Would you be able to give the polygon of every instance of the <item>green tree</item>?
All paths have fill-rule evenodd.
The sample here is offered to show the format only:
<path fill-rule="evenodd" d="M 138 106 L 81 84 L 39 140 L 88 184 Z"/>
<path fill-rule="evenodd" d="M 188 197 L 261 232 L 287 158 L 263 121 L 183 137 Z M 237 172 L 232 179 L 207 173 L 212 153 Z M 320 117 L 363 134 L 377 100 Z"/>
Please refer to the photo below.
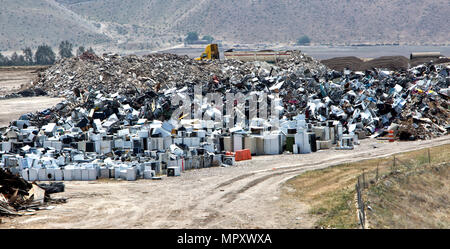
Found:
<path fill-rule="evenodd" d="M 87 52 L 91 54 L 95 54 L 94 49 L 93 51 L 92 47 L 90 47 Z"/>
<path fill-rule="evenodd" d="M 10 63 L 9 58 L 0 53 L 0 66 L 8 66 Z"/>
<path fill-rule="evenodd" d="M 189 32 L 187 35 L 186 39 L 185 37 L 185 42 L 189 44 L 193 42 L 198 40 L 199 38 L 197 32 Z"/>
<path fill-rule="evenodd" d="M 62 41 L 59 46 L 59 54 L 61 58 L 68 58 L 73 57 L 72 51 L 73 47 L 73 46 L 70 42 L 66 40 L 67 41 Z"/>
<path fill-rule="evenodd" d="M 304 35 L 298 39 L 297 44 L 298 45 L 309 45 L 311 41 L 309 37 L 305 35 Z"/>
<path fill-rule="evenodd" d="M 18 58 L 17 64 L 21 66 L 27 65 L 27 63 L 26 63 L 24 55 L 19 55 Z"/>
<path fill-rule="evenodd" d="M 213 37 L 209 35 L 204 35 L 206 36 L 203 36 L 202 40 L 206 40 L 210 43 L 215 39 Z"/>
<path fill-rule="evenodd" d="M 55 54 L 50 46 L 49 46 L 45 44 L 39 46 L 35 54 L 35 58 L 36 64 L 41 65 L 47 65 L 54 64 L 55 60 Z"/>
<path fill-rule="evenodd" d="M 10 60 L 11 64 L 12 65 L 16 66 L 20 64 L 19 61 L 19 57 L 17 53 L 15 51 L 11 56 Z"/>
<path fill-rule="evenodd" d="M 80 46 L 77 51 L 77 56 L 79 56 L 85 52 L 85 50 L 84 46 Z"/>
<path fill-rule="evenodd" d="M 28 47 L 22 50 L 23 52 L 25 61 L 27 65 L 32 65 L 33 63 L 33 53 L 31 49 L 31 48 Z"/>

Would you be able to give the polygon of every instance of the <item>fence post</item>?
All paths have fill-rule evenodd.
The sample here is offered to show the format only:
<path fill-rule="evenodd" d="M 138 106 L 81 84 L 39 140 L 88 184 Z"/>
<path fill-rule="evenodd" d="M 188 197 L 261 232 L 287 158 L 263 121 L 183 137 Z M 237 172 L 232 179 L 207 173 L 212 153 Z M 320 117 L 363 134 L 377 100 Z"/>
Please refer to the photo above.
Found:
<path fill-rule="evenodd" d="M 362 196 L 361 198 L 361 207 L 362 205 L 361 209 L 363 218 L 363 221 L 362 226 L 364 230 L 365 227 L 365 219 L 366 221 L 365 212 L 365 207 L 363 199 L 362 201 Z"/>
<path fill-rule="evenodd" d="M 365 221 L 366 217 L 364 207 L 365 206 L 363 200 L 361 188 L 361 176 L 363 179 L 363 185 L 365 181 L 364 172 L 363 175 L 359 175 L 357 179 L 357 183 L 355 186 L 357 194 L 357 200 L 358 212 L 359 220 L 361 225 L 361 229 L 365 229 Z M 363 187 L 364 189 L 364 184 Z"/>
<path fill-rule="evenodd" d="M 357 211 L 360 224 L 362 229 L 364 229 L 364 216 L 361 210 L 362 204 L 361 206 L 362 200 L 362 199 L 360 187 L 360 176 L 358 176 L 358 181 L 356 185 L 355 184 L 356 189 L 357 199 L 357 206 L 358 210 Z"/>
<path fill-rule="evenodd" d="M 365 173 L 364 169 L 362 169 L 363 173 L 362 174 L 363 188 L 364 190 L 366 188 L 365 177 Z"/>

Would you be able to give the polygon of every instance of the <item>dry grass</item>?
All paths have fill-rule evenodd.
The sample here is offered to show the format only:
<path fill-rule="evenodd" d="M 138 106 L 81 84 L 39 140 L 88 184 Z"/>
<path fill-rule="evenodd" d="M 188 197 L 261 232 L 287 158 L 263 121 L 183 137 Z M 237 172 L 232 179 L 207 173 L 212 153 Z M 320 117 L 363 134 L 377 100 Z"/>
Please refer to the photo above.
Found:
<path fill-rule="evenodd" d="M 358 176 L 365 172 L 367 182 L 374 185 L 378 170 L 378 179 L 383 179 L 379 182 L 389 179 L 392 171 L 399 172 L 415 172 L 427 165 L 428 165 L 428 149 L 419 150 L 395 155 L 396 161 L 394 166 L 393 156 L 385 158 L 374 159 L 362 161 L 350 164 L 343 164 L 321 170 L 310 171 L 300 175 L 292 179 L 286 183 L 286 187 L 295 191 L 285 191 L 282 198 L 293 198 L 307 204 L 311 207 L 310 213 L 318 218 L 316 223 L 316 227 L 334 228 L 359 228 L 358 220 L 356 212 L 355 186 Z M 448 197 L 444 196 L 449 193 L 447 184 L 443 187 L 447 192 L 434 189 L 440 181 L 445 180 L 446 176 L 448 181 L 448 174 L 441 172 L 436 176 L 430 171 L 430 176 L 424 177 L 417 175 L 416 178 L 411 178 L 410 182 L 418 181 L 410 186 L 410 188 L 405 188 L 405 191 L 410 191 L 412 196 L 416 196 L 420 199 L 422 195 L 431 196 L 437 200 L 443 200 L 448 201 Z M 450 162 L 450 144 L 430 148 L 431 161 L 431 165 L 435 165 L 443 162 Z M 449 214 L 440 209 L 433 214 L 436 219 L 444 217 Z M 378 216 L 388 218 L 391 213 L 393 218 L 396 211 L 385 209 L 385 216 Z M 396 195 L 401 193 L 391 193 L 389 198 L 393 199 L 398 198 Z M 373 208 L 378 208 L 373 199 L 373 203 L 369 205 Z M 412 193 L 414 189 L 424 194 L 418 194 Z M 378 224 L 382 227 L 384 223 L 378 221 L 374 224 Z M 435 223 L 445 226 L 446 222 Z M 417 209 L 417 212 L 423 212 L 423 209 Z M 434 202 L 429 205 L 438 205 Z M 427 187 L 421 188 L 418 185 Z M 423 177 L 423 182 L 419 181 Z M 415 209 L 412 205 L 410 209 Z M 436 227 L 442 227 L 437 224 Z"/>
<path fill-rule="evenodd" d="M 367 203 L 372 209 L 372 211 L 366 211 L 368 218 L 370 228 L 420 229 L 421 228 L 450 228 L 450 197 L 449 164 L 448 162 L 439 166 L 430 167 L 419 170 L 405 172 L 401 174 L 396 174 L 379 182 L 368 190 L 366 195 Z"/>

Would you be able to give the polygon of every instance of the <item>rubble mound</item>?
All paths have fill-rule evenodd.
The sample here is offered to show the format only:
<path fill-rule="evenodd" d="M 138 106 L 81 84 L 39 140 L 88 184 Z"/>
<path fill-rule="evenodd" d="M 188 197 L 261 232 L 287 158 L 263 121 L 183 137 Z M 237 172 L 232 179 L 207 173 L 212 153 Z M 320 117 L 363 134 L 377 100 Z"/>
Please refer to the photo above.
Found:
<path fill-rule="evenodd" d="M 85 53 L 78 57 L 64 59 L 44 72 L 40 73 L 34 84 L 34 88 L 40 88 L 46 91 L 50 96 L 70 96 L 75 91 L 81 91 L 101 90 L 107 93 L 122 92 L 143 92 L 149 89 L 158 91 L 177 86 L 181 86 L 187 83 L 206 83 L 211 81 L 212 75 L 220 78 L 222 83 L 242 83 L 248 79 L 243 77 L 252 73 L 256 76 L 281 76 L 287 73 L 294 73 L 298 75 L 303 75 L 304 71 L 317 73 L 326 71 L 326 67 L 312 58 L 297 51 L 292 58 L 279 62 L 276 66 L 263 62 L 249 62 L 245 63 L 233 60 L 218 61 L 196 61 L 186 56 L 180 56 L 172 54 L 152 54 L 141 57 L 133 55 L 128 56 L 108 55 L 99 57 Z"/>
<path fill-rule="evenodd" d="M 97 61 L 101 59 L 96 55 L 96 54 L 88 52 L 88 51 L 85 52 L 78 57 L 82 60 L 93 60 Z"/>
<path fill-rule="evenodd" d="M 359 70 L 361 64 L 365 62 L 361 59 L 353 56 L 349 56 L 347 57 L 337 57 L 325 60 L 322 60 L 321 63 L 325 64 L 325 65 L 334 70 L 342 71 L 342 70 L 346 69 L 355 70 Z"/>
<path fill-rule="evenodd" d="M 445 134 L 449 124 L 450 118 L 450 106 L 448 100 L 449 100 L 448 96 L 440 94 L 442 96 L 434 95 L 429 96 L 430 92 L 424 93 L 415 92 L 417 93 L 411 97 L 410 102 L 406 105 L 405 109 L 401 114 L 399 118 L 400 122 L 398 133 L 398 137 L 402 140 L 407 140 L 424 139 L 436 137 L 440 134 Z"/>
<path fill-rule="evenodd" d="M 320 61 L 330 68 L 336 70 L 341 71 L 345 69 L 356 71 L 360 71 L 371 70 L 375 68 L 383 69 L 396 70 L 407 70 L 409 67 L 409 61 L 406 57 L 402 56 L 384 56 L 370 60 L 364 62 L 362 59 L 352 56 L 347 57 L 338 57 Z"/>
<path fill-rule="evenodd" d="M 421 64 L 430 63 L 430 62 L 434 64 L 450 63 L 450 58 L 445 57 L 439 58 L 430 57 L 427 57 L 423 58 L 414 58 L 411 60 L 410 61 L 411 66 L 414 67 L 421 65 Z"/>
<path fill-rule="evenodd" d="M 360 70 L 364 71 L 365 70 L 369 70 L 375 68 L 379 68 L 393 70 L 407 70 L 409 67 L 409 59 L 403 56 L 383 56 L 378 58 L 377 58 L 364 62 L 359 69 Z"/>

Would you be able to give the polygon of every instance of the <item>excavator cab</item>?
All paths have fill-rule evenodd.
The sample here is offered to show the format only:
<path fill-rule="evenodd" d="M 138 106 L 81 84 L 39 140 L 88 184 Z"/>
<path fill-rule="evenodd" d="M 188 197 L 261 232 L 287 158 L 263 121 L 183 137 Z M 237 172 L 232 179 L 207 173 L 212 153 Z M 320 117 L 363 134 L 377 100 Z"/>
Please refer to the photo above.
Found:
<path fill-rule="evenodd" d="M 219 51 L 218 49 L 218 45 L 216 44 L 210 44 L 206 46 L 205 50 L 201 55 L 200 57 L 194 59 L 199 61 L 201 60 L 205 60 L 220 59 Z"/>

